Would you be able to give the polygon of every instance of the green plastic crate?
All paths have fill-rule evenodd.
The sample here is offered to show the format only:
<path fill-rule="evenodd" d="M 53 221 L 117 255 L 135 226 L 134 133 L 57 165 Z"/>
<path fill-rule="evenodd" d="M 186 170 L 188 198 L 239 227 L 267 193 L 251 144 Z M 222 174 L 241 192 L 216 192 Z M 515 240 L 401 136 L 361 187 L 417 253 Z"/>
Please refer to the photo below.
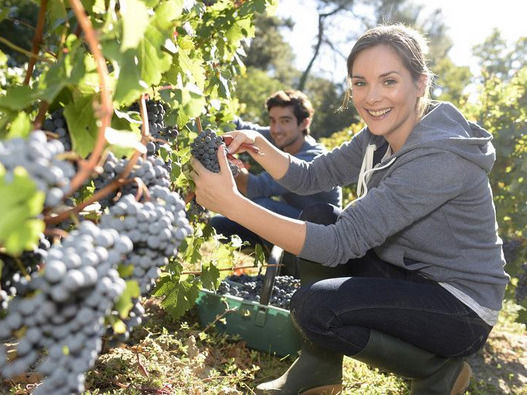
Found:
<path fill-rule="evenodd" d="M 201 324 L 204 327 L 215 321 L 218 316 L 224 314 L 227 308 L 235 310 L 225 314 L 222 320 L 216 321 L 215 326 L 219 331 L 234 336 L 238 336 L 245 341 L 250 348 L 275 354 L 279 356 L 295 355 L 300 347 L 300 339 L 290 320 L 289 311 L 275 306 L 266 305 L 229 295 L 219 295 L 203 288 L 200 292 L 197 302 L 198 311 Z"/>

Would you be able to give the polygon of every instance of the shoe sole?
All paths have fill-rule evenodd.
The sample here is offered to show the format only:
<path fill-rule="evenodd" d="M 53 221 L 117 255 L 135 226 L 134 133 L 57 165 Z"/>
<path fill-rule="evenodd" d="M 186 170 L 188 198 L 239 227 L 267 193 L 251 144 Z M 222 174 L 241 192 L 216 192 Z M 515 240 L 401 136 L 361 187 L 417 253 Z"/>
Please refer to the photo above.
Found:
<path fill-rule="evenodd" d="M 452 388 L 450 395 L 463 395 L 467 389 L 470 383 L 470 379 L 472 375 L 472 370 L 470 366 L 467 362 L 463 362 L 463 365 Z"/>
<path fill-rule="evenodd" d="M 342 394 L 342 390 L 343 388 L 342 384 L 335 384 L 331 385 L 328 385 L 311 388 L 300 393 L 300 395 L 335 395 Z"/>

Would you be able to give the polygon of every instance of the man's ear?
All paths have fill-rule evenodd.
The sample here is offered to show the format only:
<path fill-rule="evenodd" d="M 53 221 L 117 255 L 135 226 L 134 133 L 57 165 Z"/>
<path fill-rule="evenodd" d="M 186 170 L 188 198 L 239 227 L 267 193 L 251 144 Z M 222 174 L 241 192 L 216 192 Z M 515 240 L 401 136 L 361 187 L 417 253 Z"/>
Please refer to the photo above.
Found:
<path fill-rule="evenodd" d="M 313 118 L 307 117 L 309 118 L 306 118 L 301 122 L 299 126 L 300 126 L 302 130 L 308 129 L 311 123 L 312 119 Z"/>

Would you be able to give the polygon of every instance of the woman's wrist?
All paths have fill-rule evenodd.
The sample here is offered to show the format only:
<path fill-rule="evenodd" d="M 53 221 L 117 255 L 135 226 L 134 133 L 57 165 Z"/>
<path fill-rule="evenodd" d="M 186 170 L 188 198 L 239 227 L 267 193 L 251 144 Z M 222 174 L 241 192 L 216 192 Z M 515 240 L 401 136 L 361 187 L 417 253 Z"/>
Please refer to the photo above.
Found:
<path fill-rule="evenodd" d="M 238 192 L 233 196 L 231 201 L 225 209 L 223 213 L 224 216 L 235 222 L 240 222 L 244 216 L 248 215 L 248 212 L 246 213 L 248 207 L 246 203 L 250 200 Z"/>

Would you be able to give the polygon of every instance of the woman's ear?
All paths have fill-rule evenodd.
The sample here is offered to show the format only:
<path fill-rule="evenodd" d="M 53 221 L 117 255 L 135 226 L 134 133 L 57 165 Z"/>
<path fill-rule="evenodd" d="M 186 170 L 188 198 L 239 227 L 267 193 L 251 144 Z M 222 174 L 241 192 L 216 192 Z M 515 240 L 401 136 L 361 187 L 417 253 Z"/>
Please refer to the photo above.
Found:
<path fill-rule="evenodd" d="M 422 97 L 425 96 L 425 95 L 428 85 L 429 76 L 426 74 L 421 74 L 418 81 L 417 82 L 418 97 Z"/>

